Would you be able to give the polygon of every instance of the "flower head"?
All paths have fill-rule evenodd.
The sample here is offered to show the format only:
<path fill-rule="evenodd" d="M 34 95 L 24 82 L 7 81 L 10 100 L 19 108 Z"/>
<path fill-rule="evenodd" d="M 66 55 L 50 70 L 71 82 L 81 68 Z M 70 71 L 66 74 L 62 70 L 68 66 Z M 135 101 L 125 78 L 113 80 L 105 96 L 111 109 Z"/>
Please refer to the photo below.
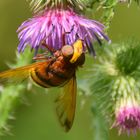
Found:
<path fill-rule="evenodd" d="M 116 113 L 116 119 L 113 125 L 113 127 L 118 127 L 119 131 L 119 135 L 120 134 L 125 131 L 126 131 L 129 136 L 130 132 L 135 133 L 136 133 L 136 130 L 140 128 L 140 107 L 137 102 L 137 101 L 133 99 L 130 97 L 131 98 L 123 99 L 120 101 L 119 100 L 120 104 L 118 108 L 117 106 Z"/>
<path fill-rule="evenodd" d="M 95 54 L 94 49 L 92 43 L 94 41 L 98 41 L 100 45 L 101 43 L 100 39 L 104 39 L 109 41 L 108 37 L 103 33 L 104 26 L 100 23 L 96 21 L 87 19 L 84 17 L 77 14 L 71 9 L 66 10 L 59 8 L 61 9 L 54 9 L 56 8 L 47 10 L 41 14 L 37 15 L 30 19 L 26 21 L 20 26 L 18 30 L 19 34 L 18 35 L 20 42 L 18 48 L 18 52 L 24 51 L 24 50 L 27 45 L 27 44 L 31 46 L 31 48 L 37 50 L 40 48 L 45 48 L 47 45 L 47 48 L 54 50 L 59 50 L 63 45 L 68 44 L 66 45 L 71 45 L 78 39 L 84 40 L 83 41 L 83 48 L 84 50 L 88 49 L 90 53 Z"/>
<path fill-rule="evenodd" d="M 140 42 L 133 38 L 128 38 L 130 39 L 126 42 L 119 44 L 113 44 L 108 47 L 102 47 L 105 49 L 100 50 L 97 49 L 98 54 L 101 56 L 97 58 L 97 64 L 94 64 L 93 69 L 90 74 L 91 78 L 89 82 L 89 84 L 92 80 L 91 91 L 91 93 L 93 93 L 95 99 L 98 107 L 101 113 L 101 115 L 103 114 L 107 121 L 108 122 L 113 121 L 112 128 L 117 127 L 120 135 L 122 132 L 126 132 L 127 134 L 131 133 L 135 133 L 137 129 L 140 129 L 140 74 Z"/>

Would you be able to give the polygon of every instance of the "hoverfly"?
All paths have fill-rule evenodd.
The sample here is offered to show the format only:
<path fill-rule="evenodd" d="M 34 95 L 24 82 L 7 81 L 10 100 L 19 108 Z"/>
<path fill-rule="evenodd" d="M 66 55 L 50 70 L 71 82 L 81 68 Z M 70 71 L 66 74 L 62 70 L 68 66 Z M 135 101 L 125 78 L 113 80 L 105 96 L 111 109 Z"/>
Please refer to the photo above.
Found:
<path fill-rule="evenodd" d="M 25 66 L 5 71 L 0 73 L 0 83 L 7 82 L 20 82 L 28 78 L 32 79 L 32 81 L 44 88 L 56 87 L 60 86 L 63 87 L 63 91 L 62 95 L 58 97 L 56 101 L 57 107 L 56 105 L 56 110 L 59 120 L 61 124 L 65 129 L 66 131 L 70 130 L 71 127 L 73 123 L 75 113 L 76 101 L 76 93 L 77 89 L 76 80 L 76 68 L 83 65 L 85 60 L 85 56 L 83 52 L 83 49 L 82 40 L 78 39 L 73 45 L 66 45 L 61 48 L 62 49 L 55 52 L 54 52 L 53 56 L 47 57 L 43 55 L 38 55 L 33 59 L 37 60 L 41 60 L 43 61 L 38 61 L 30 65 Z"/>

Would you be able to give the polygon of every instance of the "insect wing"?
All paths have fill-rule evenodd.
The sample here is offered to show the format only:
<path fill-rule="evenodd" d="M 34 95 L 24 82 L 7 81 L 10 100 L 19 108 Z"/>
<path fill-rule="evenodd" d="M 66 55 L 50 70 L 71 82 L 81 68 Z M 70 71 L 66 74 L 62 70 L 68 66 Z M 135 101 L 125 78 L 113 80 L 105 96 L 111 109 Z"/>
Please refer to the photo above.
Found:
<path fill-rule="evenodd" d="M 75 114 L 76 100 L 76 93 L 77 89 L 76 78 L 75 76 L 73 77 L 72 77 L 64 87 L 63 90 L 62 94 L 56 101 L 57 105 L 56 112 L 58 116 L 59 120 L 61 124 L 65 129 L 67 131 L 69 131 L 73 123 L 74 118 Z"/>
<path fill-rule="evenodd" d="M 36 68 L 41 66 L 45 64 L 47 62 L 39 62 L 29 65 L 13 69 L 5 71 L 0 73 L 0 84 L 7 83 L 11 83 L 15 82 L 13 83 L 18 83 L 23 81 L 29 77 L 30 76 L 30 72 L 34 70 Z"/>

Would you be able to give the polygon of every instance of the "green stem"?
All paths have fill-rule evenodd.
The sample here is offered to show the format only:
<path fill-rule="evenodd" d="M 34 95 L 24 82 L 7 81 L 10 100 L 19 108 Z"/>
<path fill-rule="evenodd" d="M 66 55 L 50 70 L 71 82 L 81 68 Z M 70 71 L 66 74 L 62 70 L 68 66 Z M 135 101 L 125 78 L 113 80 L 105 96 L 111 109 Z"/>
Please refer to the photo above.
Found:
<path fill-rule="evenodd" d="M 19 98 L 23 92 L 24 90 L 24 85 L 20 85 L 14 86 L 15 85 L 10 85 L 6 87 L 3 91 L 0 98 L 0 135 L 2 135 L 4 131 L 8 132 L 9 130 L 8 125 L 7 127 L 7 122 L 11 117 L 12 119 L 12 114 L 15 109 L 15 108 L 19 103 Z"/>
<path fill-rule="evenodd" d="M 4 131 L 8 132 L 9 130 L 8 126 L 7 125 L 8 120 L 11 118 L 12 118 L 12 114 L 15 110 L 17 106 L 20 102 L 19 101 L 21 100 L 19 100 L 24 91 L 26 87 L 23 83 L 16 83 L 18 84 L 9 83 L 6 87 L 4 84 L 4 89 L 2 91 L 0 95 L 0 135 L 2 135 Z M 21 55 L 20 55 L 17 53 L 16 63 L 14 64 L 10 64 L 11 69 L 12 68 L 16 68 L 22 66 L 24 66 L 30 63 L 32 59 L 32 54 L 29 49 L 26 49 L 24 53 Z"/>

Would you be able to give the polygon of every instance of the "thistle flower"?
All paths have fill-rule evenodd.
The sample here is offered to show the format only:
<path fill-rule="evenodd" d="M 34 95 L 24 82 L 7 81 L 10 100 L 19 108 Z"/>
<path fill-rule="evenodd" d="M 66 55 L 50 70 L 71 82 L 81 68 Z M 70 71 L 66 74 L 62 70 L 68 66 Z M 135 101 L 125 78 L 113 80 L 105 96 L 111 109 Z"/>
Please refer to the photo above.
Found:
<path fill-rule="evenodd" d="M 88 50 L 91 54 L 95 55 L 95 52 L 93 47 L 92 42 L 97 41 L 100 45 L 101 43 L 100 39 L 104 39 L 108 41 L 109 41 L 108 37 L 104 34 L 103 29 L 104 31 L 104 26 L 100 23 L 96 21 L 88 19 L 80 15 L 79 15 L 71 8 L 70 7 L 66 9 L 58 6 L 58 7 L 49 8 L 45 10 L 39 14 L 37 14 L 32 18 L 31 18 L 26 21 L 19 27 L 18 31 L 18 35 L 20 42 L 18 48 L 18 52 L 23 52 L 26 46 L 30 45 L 32 49 L 35 49 L 36 51 L 40 48 L 42 49 L 47 47 L 50 50 L 57 50 L 61 49 L 62 46 L 66 44 L 68 45 L 72 45 L 77 39 L 79 39 L 83 40 L 83 48 L 84 50 L 88 49 Z"/>
<path fill-rule="evenodd" d="M 126 131 L 129 136 L 130 132 L 133 132 L 135 134 L 137 129 L 139 129 L 140 127 L 140 106 L 137 100 L 132 96 L 132 97 L 123 98 L 118 101 L 115 113 L 115 117 L 116 117 L 115 121 L 113 125 L 113 127 L 117 127 L 119 130 L 119 134 L 121 134 L 121 133 Z"/>
<path fill-rule="evenodd" d="M 96 100 L 97 104 L 97 106 L 105 117 L 108 116 L 108 123 L 113 122 L 112 128 L 116 127 L 117 128 L 119 129 L 119 135 L 123 132 L 127 132 L 127 134 L 133 133 L 137 132 L 135 131 L 140 128 L 140 73 L 140 57 L 139 50 L 140 52 L 140 47 L 139 42 L 138 44 L 136 40 L 132 41 L 128 41 L 127 43 L 117 44 L 113 44 L 109 47 L 103 47 L 102 52 L 101 52 L 97 50 L 101 57 L 97 58 L 98 64 L 94 64 L 94 68 L 92 72 L 93 77 L 90 77 L 93 79 L 89 81 L 92 82 L 91 86 L 92 88 L 91 92 L 92 92 Z"/>

